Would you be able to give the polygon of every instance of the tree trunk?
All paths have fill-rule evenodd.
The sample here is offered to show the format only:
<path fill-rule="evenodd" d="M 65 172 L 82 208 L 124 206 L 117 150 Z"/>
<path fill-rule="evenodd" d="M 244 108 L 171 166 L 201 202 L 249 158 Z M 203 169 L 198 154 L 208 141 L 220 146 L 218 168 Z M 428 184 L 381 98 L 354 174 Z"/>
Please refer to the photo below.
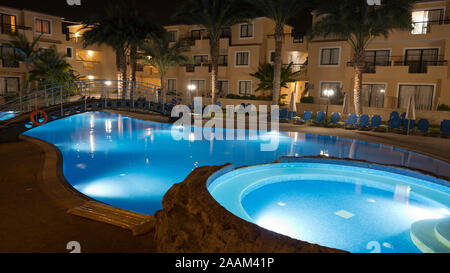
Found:
<path fill-rule="evenodd" d="M 354 58 L 353 63 L 354 61 L 354 87 L 353 91 L 354 99 L 355 113 L 358 117 L 362 115 L 363 111 L 362 110 L 361 100 L 362 84 L 363 80 L 362 78 L 365 65 L 364 58 L 364 49 L 362 46 L 358 46 L 358 48 L 355 48 Z"/>
<path fill-rule="evenodd" d="M 282 54 L 283 32 L 283 26 L 278 24 L 276 25 L 274 39 L 275 37 L 275 51 L 274 70 L 273 89 L 272 93 L 273 95 L 272 104 L 274 105 L 278 105 L 280 97 L 281 89 L 280 84 L 281 86 L 281 78 L 282 58 Z"/>
<path fill-rule="evenodd" d="M 161 78 L 160 76 L 161 84 L 161 93 L 160 102 L 164 105 L 166 102 L 167 84 L 167 78 L 165 74 L 163 73 L 161 73 Z"/>
<path fill-rule="evenodd" d="M 126 98 L 126 80 L 127 80 L 126 76 L 127 72 L 126 67 L 126 62 L 124 50 L 123 48 L 117 48 L 115 49 L 116 57 L 116 67 L 119 74 L 119 78 L 118 87 L 121 93 L 121 96 L 123 100 Z"/>
<path fill-rule="evenodd" d="M 127 76 L 127 63 L 125 49 L 122 49 L 120 55 L 120 67 L 121 75 L 122 95 L 122 99 L 124 99 L 124 101 L 127 97 L 128 81 Z"/>
<path fill-rule="evenodd" d="M 137 60 L 137 46 L 132 46 L 130 52 L 131 70 L 131 84 L 130 89 L 131 87 L 131 91 L 130 95 L 132 100 L 134 100 L 134 96 L 136 81 Z"/>
<path fill-rule="evenodd" d="M 212 65 L 211 72 L 211 100 L 212 104 L 216 104 L 216 98 L 218 82 L 218 63 L 220 47 L 220 41 L 221 40 L 217 41 L 210 40 L 210 45 L 211 65 Z"/>
<path fill-rule="evenodd" d="M 364 67 L 358 66 L 355 67 L 354 82 L 354 91 L 353 89 L 354 95 L 354 100 L 355 112 L 358 117 L 362 115 L 361 97 L 362 83 L 362 75 Z"/>

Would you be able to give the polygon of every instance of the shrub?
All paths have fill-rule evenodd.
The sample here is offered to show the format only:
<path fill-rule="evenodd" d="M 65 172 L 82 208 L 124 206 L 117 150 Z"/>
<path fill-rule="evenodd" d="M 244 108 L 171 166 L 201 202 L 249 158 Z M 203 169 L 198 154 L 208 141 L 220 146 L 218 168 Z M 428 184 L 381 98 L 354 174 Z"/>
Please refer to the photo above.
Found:
<path fill-rule="evenodd" d="M 450 106 L 449 106 L 445 104 L 440 104 L 437 109 L 439 111 L 450 111 Z"/>
<path fill-rule="evenodd" d="M 314 97 L 310 96 L 306 97 L 301 98 L 301 103 L 305 103 L 312 104 L 314 103 Z"/>

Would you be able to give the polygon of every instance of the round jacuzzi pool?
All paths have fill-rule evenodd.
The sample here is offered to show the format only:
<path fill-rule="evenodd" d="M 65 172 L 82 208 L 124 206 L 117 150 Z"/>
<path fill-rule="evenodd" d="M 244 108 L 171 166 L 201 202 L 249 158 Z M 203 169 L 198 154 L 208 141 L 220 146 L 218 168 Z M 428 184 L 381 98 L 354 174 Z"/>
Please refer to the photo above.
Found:
<path fill-rule="evenodd" d="M 224 207 L 236 216 L 270 230 L 307 242 L 358 253 L 373 252 L 408 253 L 413 252 L 450 252 L 449 230 L 444 227 L 449 227 L 450 211 L 450 190 L 448 181 L 439 179 L 408 170 L 359 162 L 344 161 L 316 160 L 311 162 L 281 163 L 246 167 L 231 171 L 216 177 L 209 182 L 208 189 L 213 197 Z"/>

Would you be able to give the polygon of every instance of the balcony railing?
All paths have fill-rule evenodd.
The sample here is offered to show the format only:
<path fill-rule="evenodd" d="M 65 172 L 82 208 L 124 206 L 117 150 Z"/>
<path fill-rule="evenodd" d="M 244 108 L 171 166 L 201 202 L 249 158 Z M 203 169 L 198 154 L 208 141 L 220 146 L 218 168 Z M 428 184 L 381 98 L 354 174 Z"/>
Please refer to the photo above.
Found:
<path fill-rule="evenodd" d="M 363 73 L 376 73 L 376 67 L 381 66 L 387 67 L 392 66 L 409 66 L 408 73 L 428 73 L 428 66 L 447 66 L 449 61 L 442 58 L 445 56 L 436 56 L 436 60 L 405 60 L 405 56 L 391 56 L 389 61 L 365 62 L 364 69 Z M 346 66 L 351 67 L 355 64 L 352 62 L 348 62 Z"/>
<path fill-rule="evenodd" d="M 409 66 L 408 74 L 409 73 L 427 73 L 428 71 L 428 66 L 447 66 L 449 61 L 445 60 L 437 60 L 435 61 L 412 61 L 394 62 L 394 66 Z"/>
<path fill-rule="evenodd" d="M 17 30 L 31 30 L 31 27 L 29 27 L 18 25 L 9 24 L 3 23 L 4 24 L 0 24 L 0 33 L 3 34 L 12 34 Z"/>
<path fill-rule="evenodd" d="M 439 25 L 450 24 L 450 19 L 446 18 L 448 19 L 434 20 L 433 20 L 418 22 L 413 22 L 412 28 L 413 26 L 412 34 L 426 34 L 431 33 L 432 29 L 434 25 Z"/>
<path fill-rule="evenodd" d="M 284 33 L 283 36 L 286 37 L 292 37 L 293 39 L 293 43 L 304 43 L 304 39 L 305 35 L 302 33 Z M 274 38 L 275 34 L 270 34 L 266 36 L 269 38 Z"/>

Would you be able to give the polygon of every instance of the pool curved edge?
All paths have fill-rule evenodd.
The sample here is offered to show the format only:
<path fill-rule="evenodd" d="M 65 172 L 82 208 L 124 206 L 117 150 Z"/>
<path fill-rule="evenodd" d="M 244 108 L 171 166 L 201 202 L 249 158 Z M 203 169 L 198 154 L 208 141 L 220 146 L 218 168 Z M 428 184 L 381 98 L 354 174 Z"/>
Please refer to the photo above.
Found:
<path fill-rule="evenodd" d="M 402 180 L 401 176 L 412 180 L 407 182 L 414 186 L 417 193 L 427 195 L 428 190 L 441 192 L 447 196 L 450 194 L 450 179 L 438 176 L 417 170 L 394 165 L 386 165 L 359 160 L 334 158 L 330 158 L 321 156 L 313 157 L 282 157 L 273 163 L 248 166 L 236 168 L 232 165 L 226 166 L 209 177 L 206 184 L 211 196 L 231 213 L 246 221 L 256 223 L 249 215 L 243 205 L 243 200 L 246 195 L 262 187 L 282 181 L 307 179 L 309 177 L 301 172 L 289 172 L 281 174 L 276 170 L 288 168 L 308 168 L 309 164 L 324 164 L 332 168 L 365 168 L 368 175 L 374 175 L 378 172 L 385 172 L 393 175 L 393 179 Z M 423 252 L 433 252 L 435 251 L 422 246 L 426 245 L 421 241 L 424 237 L 418 240 L 411 230 L 411 238 L 415 245 Z M 428 183 L 426 190 L 421 189 L 422 185 L 420 179 Z M 325 244 L 322 241 L 321 245 L 327 245 L 331 247 L 337 247 L 339 246 Z M 436 197 L 435 201 L 440 202 L 444 200 Z M 239 183 L 228 185 L 231 181 Z M 446 241 L 448 238 L 444 238 L 439 241 Z M 249 177 L 242 178 L 245 174 Z M 389 187 L 389 182 L 384 185 Z M 346 248 L 347 251 L 354 251 Z M 267 173 L 258 173 L 264 171 Z M 256 185 L 252 179 L 256 181 Z M 223 195 L 224 191 L 227 195 Z M 296 236 L 292 238 L 300 238 Z M 270 229 L 276 231 L 276 229 Z"/>
<path fill-rule="evenodd" d="M 31 143 L 39 147 L 42 151 L 44 155 L 44 162 L 40 163 L 42 167 L 42 175 L 38 182 L 41 189 L 48 197 L 67 210 L 67 213 L 86 218 L 92 220 L 121 227 L 129 230 L 135 235 L 142 235 L 154 229 L 154 216 L 142 214 L 115 207 L 92 198 L 82 193 L 73 187 L 66 179 L 62 171 L 63 161 L 63 157 L 60 150 L 53 144 L 43 140 L 24 135 L 19 135 L 18 139 L 24 141 Z M 81 208 L 88 205 L 90 209 L 95 211 L 90 215 L 81 213 L 77 213 L 77 208 Z M 146 223 L 136 224 L 134 217 L 146 219 Z M 117 222 L 118 215 L 124 216 Z"/>
<path fill-rule="evenodd" d="M 235 168 L 230 163 L 222 166 L 206 166 L 200 167 L 191 172 L 183 182 L 173 185 L 163 197 L 163 209 L 154 214 L 156 218 L 155 237 L 159 252 L 216 253 L 345 253 L 346 251 L 327 247 L 298 240 L 266 229 L 237 217 L 222 206 L 213 198 L 208 189 L 209 178 L 225 173 Z"/>

